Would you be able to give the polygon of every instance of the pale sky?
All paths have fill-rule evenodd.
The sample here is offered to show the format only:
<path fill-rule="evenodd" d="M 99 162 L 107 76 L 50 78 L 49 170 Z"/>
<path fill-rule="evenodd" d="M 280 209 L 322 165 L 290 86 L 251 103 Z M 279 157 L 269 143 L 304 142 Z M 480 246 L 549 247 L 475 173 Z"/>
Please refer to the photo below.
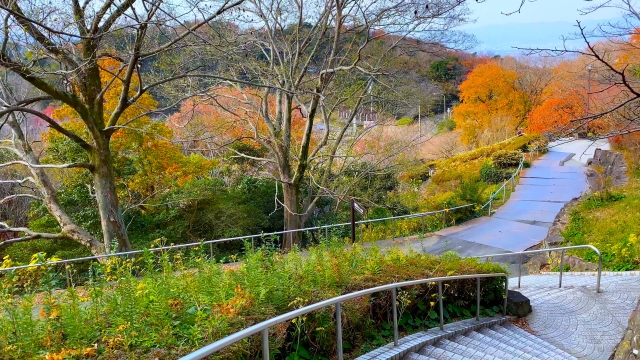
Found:
<path fill-rule="evenodd" d="M 562 21 L 574 23 L 577 20 L 600 20 L 616 18 L 620 15 L 619 10 L 609 9 L 600 9 L 593 13 L 586 15 L 580 15 L 578 9 L 598 3 L 598 0 L 591 1 L 579 0 L 537 0 L 533 1 L 527 0 L 523 7 L 521 12 L 506 16 L 502 14 L 517 10 L 521 0 L 487 0 L 481 4 L 473 0 L 467 2 L 469 7 L 474 13 L 473 18 L 477 18 L 477 22 L 463 27 L 469 29 L 479 27 L 511 23 L 522 23 L 555 22 Z"/>
<path fill-rule="evenodd" d="M 586 1 L 582 0 L 527 0 L 522 8 L 521 12 L 507 16 L 503 14 L 517 10 L 521 0 L 486 0 L 480 4 L 473 0 L 468 0 L 467 4 L 473 13 L 471 17 L 478 19 L 475 23 L 466 25 L 460 29 L 476 36 L 479 43 L 473 50 L 481 53 L 505 55 L 519 53 L 514 47 L 525 48 L 561 48 L 566 45 L 570 47 L 584 47 L 582 42 L 572 42 L 564 43 L 561 38 L 577 31 L 576 20 L 580 20 L 587 29 L 595 28 L 598 23 L 613 19 L 620 19 L 621 11 L 616 9 L 603 8 L 586 15 L 581 15 L 578 9 L 600 3 L 605 0 Z M 640 4 L 640 0 L 634 0 Z"/>

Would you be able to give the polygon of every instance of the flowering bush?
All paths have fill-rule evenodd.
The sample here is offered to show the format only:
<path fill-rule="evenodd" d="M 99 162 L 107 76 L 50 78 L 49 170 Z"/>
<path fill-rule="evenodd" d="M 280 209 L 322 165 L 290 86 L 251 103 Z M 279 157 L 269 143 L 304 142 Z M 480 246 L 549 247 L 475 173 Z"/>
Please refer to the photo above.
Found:
<path fill-rule="evenodd" d="M 345 293 L 387 283 L 445 275 L 504 272 L 500 266 L 448 254 L 442 257 L 397 250 L 383 252 L 376 248 L 366 249 L 360 246 L 346 247 L 342 244 L 328 244 L 313 248 L 307 253 L 294 252 L 286 255 L 266 250 L 249 251 L 242 263 L 231 266 L 200 260 L 166 264 L 168 257 L 158 256 L 159 266 L 148 266 L 144 257 L 99 266 L 111 276 L 109 281 L 93 279 L 79 287 L 70 287 L 62 290 L 45 275 L 37 291 L 19 296 L 12 295 L 13 278 L 4 278 L 0 288 L 0 350 L 3 359 L 69 359 L 92 358 L 111 359 L 134 358 L 139 359 L 176 358 L 218 339 L 276 315 Z M 331 356 L 336 349 L 333 309 L 329 307 L 270 329 L 270 345 L 273 352 L 286 355 L 307 353 L 318 358 Z M 344 338 L 354 356 L 381 341 L 390 339 L 382 334 L 390 319 L 390 294 L 382 293 L 344 303 L 343 314 Z M 403 289 L 400 296 L 402 313 L 419 320 L 423 327 L 433 325 L 432 311 L 437 302 L 433 298 L 434 288 L 433 284 Z M 445 305 L 469 311 L 475 303 L 475 280 L 470 282 L 452 282 L 445 287 Z M 218 355 L 222 359 L 255 358 L 260 355 L 260 339 L 252 337 L 245 341 L 232 345 Z M 503 279 L 487 279 L 483 284 L 483 306 L 489 310 L 501 303 Z M 403 331 L 418 330 L 407 323 Z M 452 312 L 450 319 L 459 317 Z"/>

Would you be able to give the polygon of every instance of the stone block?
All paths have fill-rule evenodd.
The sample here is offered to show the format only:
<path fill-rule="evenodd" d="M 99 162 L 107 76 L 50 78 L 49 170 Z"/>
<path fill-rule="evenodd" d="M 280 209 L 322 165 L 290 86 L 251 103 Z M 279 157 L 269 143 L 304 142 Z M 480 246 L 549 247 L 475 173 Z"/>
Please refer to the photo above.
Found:
<path fill-rule="evenodd" d="M 520 318 L 525 317 L 532 312 L 532 308 L 530 304 L 530 300 L 524 295 L 517 291 L 509 290 L 507 297 L 507 314 L 516 316 Z"/>

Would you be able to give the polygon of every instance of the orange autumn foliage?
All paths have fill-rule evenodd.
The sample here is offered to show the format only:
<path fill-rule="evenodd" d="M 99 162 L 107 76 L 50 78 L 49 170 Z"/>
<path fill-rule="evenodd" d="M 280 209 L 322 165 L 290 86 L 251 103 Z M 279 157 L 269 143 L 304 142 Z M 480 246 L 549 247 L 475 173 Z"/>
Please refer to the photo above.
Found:
<path fill-rule="evenodd" d="M 477 142 L 480 135 L 486 132 L 510 130 L 514 133 L 526 114 L 526 95 L 517 89 L 516 82 L 518 75 L 513 71 L 504 70 L 496 61 L 478 65 L 471 73 L 466 80 L 459 86 L 461 104 L 454 109 L 453 116 L 458 128 L 462 131 L 462 141 L 467 144 Z"/>
<path fill-rule="evenodd" d="M 144 93 L 133 106 L 126 109 L 120 118 L 118 124 L 124 126 L 114 132 L 111 138 L 110 147 L 114 156 L 115 173 L 118 184 L 118 190 L 121 197 L 134 192 L 144 197 L 151 196 L 159 190 L 176 184 L 180 185 L 199 175 L 205 174 L 210 165 L 205 159 L 195 156 L 185 157 L 182 153 L 180 147 L 170 141 L 173 136 L 172 130 L 163 123 L 154 121 L 144 114 L 157 108 L 157 103 L 150 94 Z M 107 88 L 104 98 L 104 115 L 107 120 L 117 106 L 123 83 L 119 79 L 123 72 L 118 61 L 111 58 L 98 60 L 102 70 L 100 74 L 103 86 Z M 52 117 L 61 122 L 63 127 L 73 131 L 89 142 L 88 130 L 75 111 L 70 106 L 65 105 L 54 110 Z M 43 139 L 49 147 L 62 147 L 61 151 L 70 146 L 69 139 L 56 132 L 49 132 L 43 135 Z M 131 83 L 130 96 L 135 96 L 140 82 L 134 77 Z"/>
<path fill-rule="evenodd" d="M 529 133 L 535 133 L 540 134 L 557 130 L 567 127 L 571 121 L 580 117 L 584 114 L 584 98 L 574 92 L 561 97 L 552 97 L 546 100 L 539 106 L 532 110 L 528 117 L 526 131 Z"/>
<path fill-rule="evenodd" d="M 262 147 L 258 140 L 266 141 L 269 137 L 267 121 L 275 121 L 276 113 L 276 101 L 274 95 L 269 98 L 267 106 L 270 119 L 265 119 L 262 113 L 262 99 L 257 91 L 246 89 L 241 90 L 227 87 L 220 87 L 212 90 L 210 96 L 201 100 L 188 99 L 181 104 L 180 111 L 172 115 L 167 121 L 167 125 L 173 130 L 175 138 L 179 140 L 189 150 L 201 152 L 220 148 L 239 140 L 256 148 Z M 291 137 L 292 147 L 297 147 L 301 142 L 306 122 L 299 109 L 292 112 Z"/>

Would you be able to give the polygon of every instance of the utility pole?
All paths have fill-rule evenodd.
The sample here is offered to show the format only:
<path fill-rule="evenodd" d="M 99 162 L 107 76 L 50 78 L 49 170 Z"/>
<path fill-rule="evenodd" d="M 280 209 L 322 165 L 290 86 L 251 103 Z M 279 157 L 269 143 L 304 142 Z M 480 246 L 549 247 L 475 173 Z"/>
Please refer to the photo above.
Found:
<path fill-rule="evenodd" d="M 447 115 L 446 106 L 446 94 L 443 93 L 443 120 L 445 120 Z M 438 95 L 437 93 L 433 93 L 433 95 Z"/>
<path fill-rule="evenodd" d="M 443 92 L 442 96 L 443 94 L 443 118 L 446 118 L 446 96 Z"/>
<path fill-rule="evenodd" d="M 421 122 L 421 107 L 419 103 L 418 110 L 418 115 L 419 129 L 419 133 L 420 137 L 422 135 Z"/>
<path fill-rule="evenodd" d="M 586 99 L 586 117 L 588 117 L 590 113 L 590 94 L 591 90 L 590 89 L 590 83 L 592 66 L 588 64 L 587 68 L 588 74 L 587 88 Z M 587 120 L 586 126 L 585 128 L 588 137 L 588 135 L 590 131 L 589 128 L 589 124 L 590 120 Z"/>
<path fill-rule="evenodd" d="M 588 76 L 587 88 L 586 101 L 586 116 L 589 116 L 590 104 L 590 91 L 591 93 L 590 87 L 590 83 L 592 66 L 590 65 L 587 66 Z"/>

